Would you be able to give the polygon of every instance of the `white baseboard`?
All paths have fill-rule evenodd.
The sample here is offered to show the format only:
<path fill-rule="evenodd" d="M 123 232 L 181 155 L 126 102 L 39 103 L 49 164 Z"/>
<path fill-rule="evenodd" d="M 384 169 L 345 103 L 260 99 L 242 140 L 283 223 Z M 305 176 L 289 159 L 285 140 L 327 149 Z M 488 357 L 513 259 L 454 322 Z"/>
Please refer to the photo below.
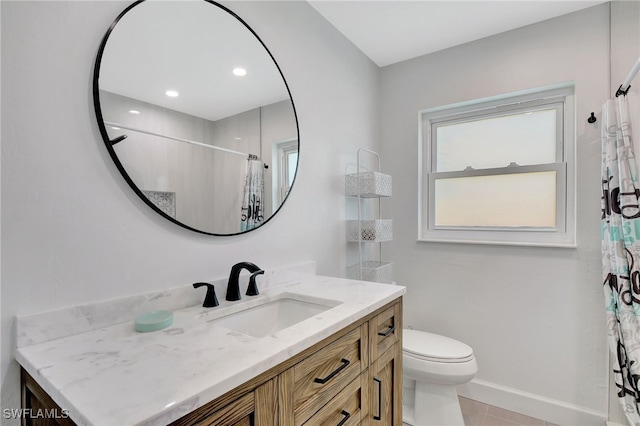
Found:
<path fill-rule="evenodd" d="M 625 426 L 621 424 L 616 422 L 608 421 L 606 422 L 606 426 Z"/>
<path fill-rule="evenodd" d="M 608 414 L 580 406 L 521 391 L 474 378 L 471 382 L 458 386 L 457 390 L 460 396 L 543 420 L 563 426 L 606 426 Z"/>

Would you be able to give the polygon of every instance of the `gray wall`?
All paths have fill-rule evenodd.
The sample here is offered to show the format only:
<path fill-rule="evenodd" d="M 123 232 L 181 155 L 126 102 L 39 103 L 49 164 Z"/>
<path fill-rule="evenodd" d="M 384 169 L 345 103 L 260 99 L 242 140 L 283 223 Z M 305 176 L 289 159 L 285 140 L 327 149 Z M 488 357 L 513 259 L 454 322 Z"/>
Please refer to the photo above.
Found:
<path fill-rule="evenodd" d="M 480 367 L 475 381 L 459 390 L 463 394 L 489 403 L 562 424 L 587 424 L 606 417 L 608 396 L 607 357 L 601 276 L 599 220 L 600 202 L 600 128 L 585 121 L 592 110 L 597 112 L 609 94 L 609 5 L 605 4 L 582 11 L 383 68 L 381 75 L 381 140 L 383 157 L 394 180 L 394 198 L 387 206 L 394 221 L 394 239 L 391 250 L 396 281 L 408 287 L 405 303 L 405 319 L 407 325 L 457 338 L 473 347 Z M 572 81 L 576 84 L 577 214 L 578 249 L 569 249 L 433 243 L 417 242 L 418 182 L 418 110 L 559 83 Z"/>
<path fill-rule="evenodd" d="M 344 239 L 345 200 L 342 174 L 360 146 L 376 149 L 378 113 L 378 68 L 305 2 L 231 2 L 227 4 L 255 30 L 275 57 L 287 79 L 299 115 L 301 143 L 300 168 L 295 187 L 278 216 L 257 231 L 234 237 L 209 237 L 182 229 L 157 215 L 133 193 L 115 168 L 101 139 L 94 116 L 91 90 L 93 65 L 99 44 L 110 23 L 131 2 L 101 1 L 44 1 L 40 2 L 1 2 L 2 80 L 2 288 L 2 408 L 19 408 L 18 367 L 13 358 L 15 316 L 139 293 L 226 277 L 232 264 L 249 259 L 266 269 L 307 260 L 315 260 L 320 274 L 339 276 L 344 274 L 346 246 Z"/>

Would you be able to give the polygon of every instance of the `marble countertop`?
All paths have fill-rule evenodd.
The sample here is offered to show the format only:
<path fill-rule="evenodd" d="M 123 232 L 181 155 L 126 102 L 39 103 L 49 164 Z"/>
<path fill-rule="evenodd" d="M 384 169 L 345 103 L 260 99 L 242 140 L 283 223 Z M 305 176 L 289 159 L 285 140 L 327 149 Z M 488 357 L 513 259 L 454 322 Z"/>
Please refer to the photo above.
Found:
<path fill-rule="evenodd" d="M 46 341 L 30 342 L 22 336 L 18 338 L 29 343 L 17 348 L 16 359 L 21 365 L 78 425 L 164 425 L 179 418 L 318 342 L 404 294 L 404 287 L 313 275 L 299 280 L 268 288 L 255 297 L 245 297 L 239 302 L 221 301 L 220 306 L 213 308 L 193 306 L 175 310 L 173 324 L 166 329 L 149 333 L 136 333 L 133 321 L 112 325 Z M 338 305 L 292 326 L 261 338 L 235 332 L 216 324 L 211 320 L 288 295 L 300 300 L 316 301 L 321 298 Z"/>

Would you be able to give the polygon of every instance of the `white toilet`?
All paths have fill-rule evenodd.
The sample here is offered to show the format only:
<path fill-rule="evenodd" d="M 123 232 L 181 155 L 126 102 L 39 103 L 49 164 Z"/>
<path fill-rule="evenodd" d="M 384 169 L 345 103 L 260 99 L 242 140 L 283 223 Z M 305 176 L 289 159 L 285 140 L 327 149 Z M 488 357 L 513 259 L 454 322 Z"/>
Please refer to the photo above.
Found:
<path fill-rule="evenodd" d="M 441 426 L 450 425 L 463 426 L 464 422 L 461 411 L 455 386 L 471 380 L 477 372 L 478 367 L 471 347 L 454 339 L 418 330 L 404 329 L 403 336 L 403 423 L 414 426 Z"/>

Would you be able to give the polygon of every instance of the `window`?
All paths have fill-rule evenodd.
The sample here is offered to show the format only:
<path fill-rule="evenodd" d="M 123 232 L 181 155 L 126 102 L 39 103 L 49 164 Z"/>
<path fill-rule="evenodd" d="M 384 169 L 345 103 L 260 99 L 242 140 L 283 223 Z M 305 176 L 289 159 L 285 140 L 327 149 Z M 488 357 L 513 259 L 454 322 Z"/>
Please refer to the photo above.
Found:
<path fill-rule="evenodd" d="M 573 86 L 564 85 L 420 111 L 420 198 L 420 240 L 457 242 L 575 247 L 575 224 Z"/>
<path fill-rule="evenodd" d="M 274 173 L 277 177 L 277 187 L 274 185 L 274 205 L 279 205 L 284 201 L 288 194 L 293 183 L 296 173 L 298 161 L 298 139 L 292 139 L 275 143 L 274 156 Z"/>

